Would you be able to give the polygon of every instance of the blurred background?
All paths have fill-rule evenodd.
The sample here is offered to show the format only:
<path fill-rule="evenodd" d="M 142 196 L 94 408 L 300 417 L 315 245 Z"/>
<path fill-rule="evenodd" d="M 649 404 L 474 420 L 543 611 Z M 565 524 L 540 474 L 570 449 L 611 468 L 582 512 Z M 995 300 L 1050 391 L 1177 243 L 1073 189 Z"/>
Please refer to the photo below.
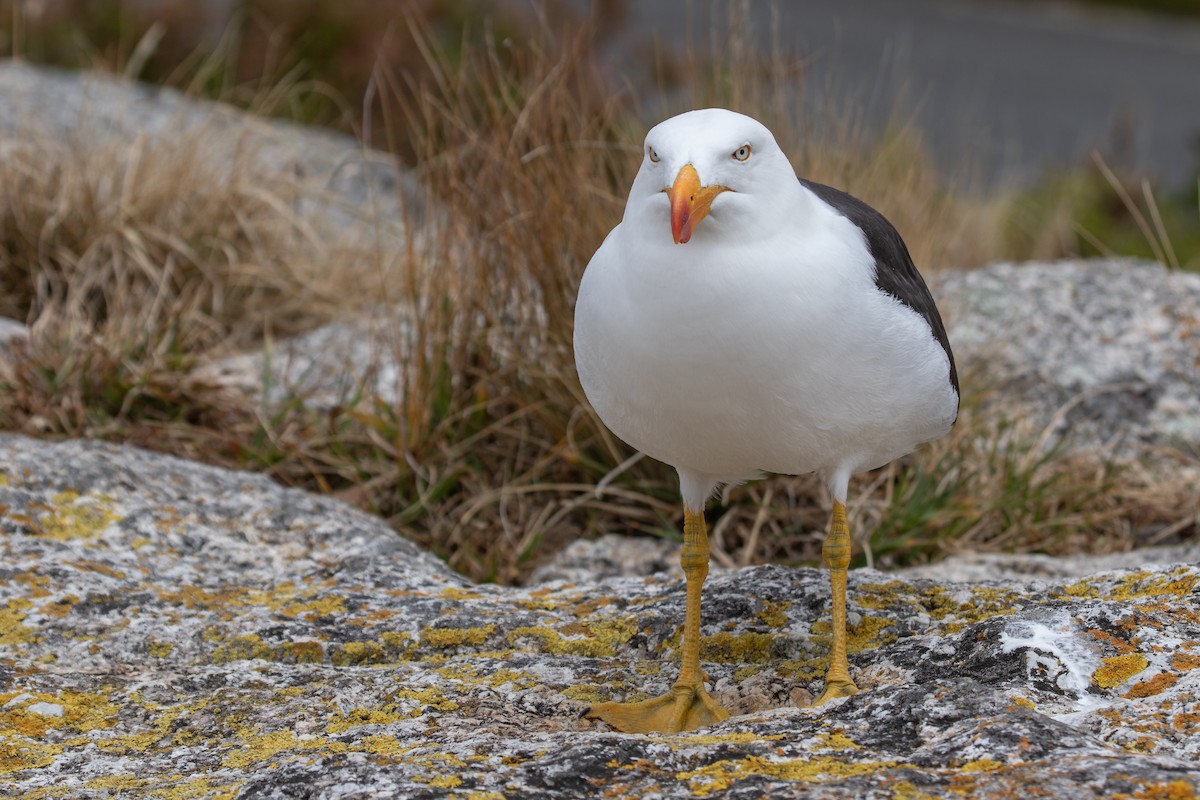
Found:
<path fill-rule="evenodd" d="M 754 47 L 803 58 L 808 98 L 816 112 L 831 98 L 860 107 L 867 127 L 876 131 L 898 120 L 918 126 L 948 167 L 976 160 L 996 179 L 1033 177 L 1039 169 L 1081 166 L 1096 146 L 1127 166 L 1148 169 L 1155 177 L 1182 179 L 1195 173 L 1200 137 L 1200 4 L 1189 0 L 904 0 L 796 0 L 787 3 L 751 2 L 739 11 Z M 392 0 L 340 2 L 261 0 L 7 0 L 11 9 L 2 31 L 4 53 L 43 63 L 127 72 L 135 59 L 138 78 L 177 85 L 195 77 L 200 63 L 218 51 L 229 62 L 219 79 L 204 87 L 211 92 L 283 75 L 322 84 L 337 111 L 311 99 L 313 120 L 335 124 L 362 101 L 371 74 L 381 62 L 391 67 L 418 68 L 421 59 L 404 33 L 403 16 L 418 15 L 429 23 L 445 45 L 490 29 L 503 37 L 523 37 L 538 15 L 559 28 L 597 22 L 596 47 L 608 64 L 614 85 L 663 79 L 669 91 L 684 51 L 692 47 L 706 57 L 731 58 L 728 4 L 702 0 L 654 3 L 564 0 L 534 6 L 514 0 Z"/>
<path fill-rule="evenodd" d="M 0 314 L 30 325 L 31 345 L 18 351 L 0 397 L 0 428 L 51 437 L 84 436 L 131 443 L 227 466 L 263 471 L 285 484 L 336 495 L 377 514 L 475 579 L 516 582 L 579 535 L 618 532 L 676 538 L 680 513 L 674 473 L 614 441 L 581 396 L 571 355 L 572 308 L 579 275 L 620 214 L 649 126 L 688 108 L 718 105 L 752 114 L 771 128 L 801 175 L 850 191 L 889 216 L 927 276 L 1008 261 L 1104 256 L 1149 259 L 1176 270 L 1200 271 L 1200 6 L 1196 0 L 840 0 L 641 2 L 617 0 L 0 0 L 0 78 L 17 81 L 18 65 L 37 65 L 68 82 L 88 73 L 126 86 L 168 86 L 191 102 L 219 101 L 288 129 L 324 130 L 398 170 L 409 195 L 395 207 L 406 236 L 348 243 L 321 234 L 298 212 L 309 189 L 295 164 L 271 171 L 244 148 L 211 148 L 222 128 L 113 142 L 88 129 L 51 133 L 0 108 Z M 964 549 L 1059 553 L 1116 551 L 1194 530 L 1195 487 L 1108 457 L 1067 452 L 1024 419 L 982 408 L 989 381 L 966 371 L 963 413 L 952 435 L 889 468 L 857 479 L 853 525 L 877 565 L 922 562 Z M 373 344 L 395 371 L 396 399 L 374 394 L 376 369 L 343 368 L 355 390 L 332 406 L 273 385 L 269 407 L 212 379 L 208 366 L 242 350 L 364 314 L 381 313 L 393 326 Z M 816 563 L 829 508 L 818 480 L 777 478 L 738 488 L 710 510 L 717 563 Z M 378 233 L 377 207 L 365 202 L 338 208 Z"/>
<path fill-rule="evenodd" d="M 413 37 L 414 24 L 424 29 L 453 69 L 490 40 L 498 58 L 519 62 L 519 50 L 585 35 L 588 60 L 607 90 L 631 100 L 638 124 L 645 125 L 687 107 L 700 80 L 712 82 L 715 70 L 751 69 L 800 108 L 809 133 L 828 138 L 834 130 L 863 143 L 901 134 L 918 143 L 924 156 L 950 181 L 997 196 L 1002 191 L 1023 193 L 1030 213 L 1014 212 L 1004 256 L 1089 254 L 1104 250 L 1153 257 L 1157 255 L 1098 163 L 1099 159 L 1142 202 L 1148 180 L 1180 262 L 1191 262 L 1197 243 L 1196 185 L 1200 155 L 1200 1 L 1182 0 L 799 0 L 784 3 L 699 0 L 642 3 L 625 0 L 345 0 L 5 0 L 0 3 L 0 54 L 43 64 L 107 71 L 354 134 L 375 146 L 414 156 L 403 129 L 384 133 L 387 93 L 371 82 L 387 74 L 413 90 L 430 76 L 429 54 Z M 1066 212 L 1083 231 L 1037 230 L 1036 218 L 1059 219 Z"/>

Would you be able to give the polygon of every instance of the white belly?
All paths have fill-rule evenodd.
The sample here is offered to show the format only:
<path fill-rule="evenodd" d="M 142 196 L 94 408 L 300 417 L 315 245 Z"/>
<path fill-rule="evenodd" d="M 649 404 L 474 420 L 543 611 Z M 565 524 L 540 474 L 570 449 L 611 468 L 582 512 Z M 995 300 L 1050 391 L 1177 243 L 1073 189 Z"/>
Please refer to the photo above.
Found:
<path fill-rule="evenodd" d="M 857 254 L 833 237 L 787 248 L 781 263 L 738 263 L 737 251 L 667 251 L 659 263 L 634 263 L 621 249 L 620 238 L 612 235 L 587 267 L 576 308 L 575 352 L 580 379 L 587 396 L 605 424 L 631 446 L 680 469 L 731 478 L 752 476 L 760 471 L 794 474 L 874 468 L 912 450 L 918 444 L 945 434 L 954 420 L 958 401 L 948 379 L 949 361 L 922 317 L 876 288 L 864 248 Z"/>

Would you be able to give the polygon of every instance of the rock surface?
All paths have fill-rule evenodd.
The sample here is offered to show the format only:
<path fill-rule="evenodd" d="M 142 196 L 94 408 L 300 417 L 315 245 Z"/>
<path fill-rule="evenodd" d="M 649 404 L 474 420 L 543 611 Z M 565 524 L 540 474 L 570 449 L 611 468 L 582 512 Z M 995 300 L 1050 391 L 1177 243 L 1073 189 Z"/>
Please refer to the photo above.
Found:
<path fill-rule="evenodd" d="M 625 736 L 578 718 L 590 700 L 661 693 L 673 681 L 683 610 L 682 581 L 667 574 L 512 588 L 471 585 L 373 519 L 331 500 L 277 487 L 263 477 L 213 469 L 146 452 L 83 441 L 53 444 L 7 435 L 0 444 L 0 786 L 10 798 L 97 797 L 452 797 L 496 800 L 503 797 L 954 797 L 1189 798 L 1200 789 L 1200 567 L 1185 564 L 1123 569 L 1080 579 L 996 580 L 959 584 L 856 571 L 850 579 L 851 663 L 863 693 L 817 711 L 803 707 L 819 684 L 829 639 L 827 584 L 821 571 L 762 566 L 711 577 L 705 593 L 703 659 L 717 696 L 736 716 L 710 729 L 677 735 Z"/>
<path fill-rule="evenodd" d="M 239 353 L 206 363 L 201 369 L 202 375 L 224 387 L 241 392 L 268 406 L 275 407 L 300 397 L 309 408 L 328 409 L 338 406 L 353 406 L 358 400 L 394 405 L 403 398 L 404 365 L 412 336 L 412 326 L 408 314 L 400 308 L 390 313 L 378 312 L 358 319 L 334 322 L 297 336 L 265 342 L 256 351 Z"/>
<path fill-rule="evenodd" d="M 1142 456 L 1162 450 L 1181 450 L 1194 458 L 1200 454 L 1200 274 L 1170 271 L 1158 264 L 1101 259 L 1043 264 L 996 264 L 980 270 L 941 272 L 933 286 L 947 318 L 948 333 L 962 372 L 987 390 L 992 406 L 1066 436 L 1069 447 L 1109 447 L 1119 455 Z"/>

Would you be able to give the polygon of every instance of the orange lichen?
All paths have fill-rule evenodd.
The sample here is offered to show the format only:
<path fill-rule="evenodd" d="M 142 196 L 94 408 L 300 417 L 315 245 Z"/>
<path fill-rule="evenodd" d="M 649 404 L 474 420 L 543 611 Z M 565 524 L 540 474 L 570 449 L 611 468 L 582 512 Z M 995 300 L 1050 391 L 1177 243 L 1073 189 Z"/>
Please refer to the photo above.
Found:
<path fill-rule="evenodd" d="M 1127 698 L 1138 698 L 1156 695 L 1176 684 L 1178 677 L 1174 673 L 1162 672 L 1148 679 L 1142 680 L 1132 686 L 1123 696 Z"/>
<path fill-rule="evenodd" d="M 1112 795 L 1113 800 L 1193 800 L 1197 797 L 1194 786 L 1186 780 L 1176 780 L 1168 782 L 1158 782 L 1146 784 L 1133 793 L 1117 793 Z"/>
<path fill-rule="evenodd" d="M 1200 654 L 1180 651 L 1174 654 L 1170 664 L 1172 668 L 1181 672 L 1188 671 L 1195 669 L 1200 668 Z"/>
<path fill-rule="evenodd" d="M 1134 652 L 1137 648 L 1136 644 L 1121 638 L 1103 630 L 1095 629 L 1091 629 L 1086 632 L 1095 639 L 1109 645 L 1119 654 Z"/>

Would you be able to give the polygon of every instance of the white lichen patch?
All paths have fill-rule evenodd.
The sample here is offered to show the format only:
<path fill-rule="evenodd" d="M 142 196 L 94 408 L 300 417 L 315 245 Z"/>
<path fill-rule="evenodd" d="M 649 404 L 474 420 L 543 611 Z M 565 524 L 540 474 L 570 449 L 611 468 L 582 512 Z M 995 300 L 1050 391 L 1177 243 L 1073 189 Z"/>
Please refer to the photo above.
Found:
<path fill-rule="evenodd" d="M 1015 620 L 1004 628 L 1001 634 L 1000 647 L 1002 652 L 1010 653 L 1023 648 L 1030 678 L 1045 680 L 1064 691 L 1077 696 L 1077 710 L 1094 706 L 1097 701 L 1088 691 L 1093 673 L 1102 665 L 1094 649 L 1084 641 L 1077 626 L 1067 612 L 1052 615 L 1047 621 Z"/>

